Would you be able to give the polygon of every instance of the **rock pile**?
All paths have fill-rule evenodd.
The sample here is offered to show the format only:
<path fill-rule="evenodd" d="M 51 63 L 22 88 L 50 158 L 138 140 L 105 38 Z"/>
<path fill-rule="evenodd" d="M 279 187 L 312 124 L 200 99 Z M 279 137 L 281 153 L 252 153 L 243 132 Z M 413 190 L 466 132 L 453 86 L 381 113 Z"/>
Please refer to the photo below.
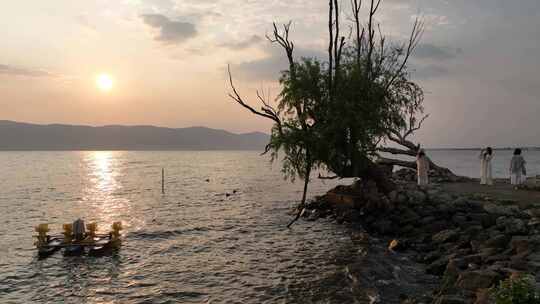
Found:
<path fill-rule="evenodd" d="M 433 170 L 429 170 L 429 175 L 430 181 L 436 183 L 451 182 L 455 182 L 470 181 L 471 179 L 466 177 L 458 176 L 454 175 L 451 171 Z M 415 170 L 408 168 L 403 168 L 394 172 L 392 176 L 394 179 L 402 181 L 415 182 L 417 179 L 417 174 Z"/>
<path fill-rule="evenodd" d="M 333 215 L 338 222 L 359 222 L 368 232 L 397 239 L 390 244 L 392 251 L 413 250 L 418 260 L 425 264 L 427 273 L 442 276 L 444 282 L 435 294 L 433 303 L 473 303 L 477 300 L 481 303 L 485 290 L 505 278 L 517 273 L 532 273 L 540 282 L 540 207 L 523 210 L 507 201 L 484 200 L 477 197 L 458 196 L 445 192 L 436 186 L 421 188 L 412 183 L 401 183 L 398 189 L 386 196 L 378 192 L 375 184 L 358 182 L 351 186 L 335 188 L 313 202 L 308 207 L 307 217 L 314 218 Z"/>

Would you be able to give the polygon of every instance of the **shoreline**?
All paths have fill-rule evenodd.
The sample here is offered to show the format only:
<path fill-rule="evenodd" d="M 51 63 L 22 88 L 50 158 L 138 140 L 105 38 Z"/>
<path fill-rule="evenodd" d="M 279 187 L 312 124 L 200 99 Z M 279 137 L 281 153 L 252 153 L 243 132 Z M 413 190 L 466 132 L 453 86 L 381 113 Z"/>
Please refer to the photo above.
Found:
<path fill-rule="evenodd" d="M 325 195 L 318 197 L 307 206 L 304 218 L 311 220 L 329 217 L 353 227 L 351 238 L 353 242 L 358 242 L 358 238 L 379 240 L 376 246 L 387 245 L 387 255 L 383 258 L 391 263 L 397 258 L 412 258 L 427 274 L 438 278 L 437 286 L 425 284 L 425 293 L 420 295 L 416 292 L 404 295 L 389 294 L 390 298 L 379 303 L 487 303 L 488 290 L 502 280 L 513 276 L 532 273 L 535 277 L 537 288 L 540 287 L 540 204 L 540 192 L 533 190 L 509 190 L 500 180 L 487 194 L 477 191 L 480 186 L 474 179 L 465 178 L 453 182 L 442 180 L 438 183 L 422 188 L 394 173 L 399 188 L 388 195 L 379 194 L 374 186 L 357 183 L 347 186 L 339 186 L 331 190 Z M 362 277 L 361 267 L 354 267 L 349 276 Z M 363 261 L 361 256 L 351 265 L 361 265 Z M 519 199 L 508 199 L 515 194 Z M 369 242 L 359 242 L 364 246 Z"/>

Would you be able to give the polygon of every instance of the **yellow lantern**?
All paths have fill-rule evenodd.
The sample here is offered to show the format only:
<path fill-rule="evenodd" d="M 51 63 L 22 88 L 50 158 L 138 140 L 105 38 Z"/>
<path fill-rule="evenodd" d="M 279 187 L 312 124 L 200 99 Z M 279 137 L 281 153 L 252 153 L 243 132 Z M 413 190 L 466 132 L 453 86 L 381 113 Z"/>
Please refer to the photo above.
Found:
<path fill-rule="evenodd" d="M 111 239 L 113 246 L 117 247 L 120 246 L 121 242 L 120 237 L 120 230 L 122 230 L 123 229 L 122 224 L 121 222 L 114 222 L 111 227 L 112 228 L 111 235 Z"/>
<path fill-rule="evenodd" d="M 97 225 L 97 223 L 93 222 L 92 223 L 88 223 L 86 226 L 87 230 L 87 236 L 92 239 L 95 237 L 96 237 Z"/>
<path fill-rule="evenodd" d="M 63 228 L 64 242 L 67 243 L 71 242 L 73 235 L 73 225 L 70 223 L 66 224 L 63 224 Z"/>
<path fill-rule="evenodd" d="M 47 243 L 47 232 L 51 231 L 50 230 L 48 227 L 48 224 L 39 224 L 39 225 L 35 227 L 35 230 L 38 234 L 37 239 L 39 240 L 36 242 L 36 246 L 40 246 L 48 244 Z"/>

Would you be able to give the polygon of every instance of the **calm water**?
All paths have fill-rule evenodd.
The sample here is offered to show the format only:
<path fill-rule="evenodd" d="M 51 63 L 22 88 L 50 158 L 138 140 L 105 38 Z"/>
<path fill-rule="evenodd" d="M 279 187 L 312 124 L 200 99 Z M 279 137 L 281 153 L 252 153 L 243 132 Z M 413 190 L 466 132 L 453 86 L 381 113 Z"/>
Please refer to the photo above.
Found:
<path fill-rule="evenodd" d="M 357 246 L 352 246 L 348 228 L 325 221 L 309 222 L 301 221 L 291 230 L 284 228 L 290 218 L 287 213 L 301 195 L 302 183 L 290 184 L 282 179 L 279 168 L 254 152 L 1 152 L 0 160 L 0 302 L 5 303 L 236 303 L 335 303 L 352 302 L 367 303 L 367 298 L 352 293 L 344 270 L 349 262 L 360 254 Z M 124 245 L 117 255 L 99 258 L 81 257 L 63 257 L 60 252 L 45 260 L 37 261 L 32 239 L 34 225 L 47 222 L 54 231 L 60 232 L 61 225 L 79 217 L 98 222 L 104 233 L 113 221 L 123 221 Z M 479 171 L 475 152 L 456 152 L 434 151 L 429 154 L 434 160 L 451 167 L 461 174 L 474 175 Z M 510 153 L 496 153 L 495 175 L 502 175 Z M 315 181 L 311 187 L 311 195 L 324 192 L 338 183 Z M 525 153 L 531 171 L 538 173 L 540 154 Z M 166 195 L 161 195 L 161 167 L 166 168 Z M 402 282 L 396 282 L 396 288 L 414 288 Z M 394 267 L 381 262 L 379 267 Z"/>
<path fill-rule="evenodd" d="M 465 150 L 458 151 L 456 150 L 439 150 L 435 151 L 429 151 L 427 152 L 434 162 L 441 165 L 449 168 L 459 175 L 474 177 L 479 177 L 480 171 L 480 162 L 478 159 L 479 151 Z M 499 178 L 508 178 L 510 161 L 514 152 L 509 150 L 499 151 L 494 151 L 493 166 L 493 176 Z M 540 151 L 532 151 L 523 151 L 522 154 L 527 162 L 526 166 L 528 176 L 540 175 Z"/>
<path fill-rule="evenodd" d="M 298 294 L 325 274 L 341 272 L 344 265 L 336 265 L 336 258 L 352 249 L 346 229 L 322 222 L 302 222 L 293 230 L 286 229 L 288 210 L 300 196 L 301 182 L 291 185 L 282 179 L 279 168 L 272 168 L 267 159 L 253 152 L 0 152 L 0 211 L 0 303 L 57 302 L 82 303 L 174 303 L 178 302 L 209 303 L 240 302 L 244 303 L 279 302 L 295 302 L 293 290 L 298 289 Z M 33 226 L 46 221 L 55 231 L 60 232 L 61 225 L 78 217 L 98 222 L 105 232 L 113 221 L 123 221 L 125 243 L 116 256 L 98 258 L 80 257 L 63 257 L 60 252 L 45 260 L 37 261 L 33 244 Z M 322 193 L 333 184 L 317 182 L 313 185 L 313 193 Z M 161 195 L 161 167 L 166 168 L 166 195 Z"/>

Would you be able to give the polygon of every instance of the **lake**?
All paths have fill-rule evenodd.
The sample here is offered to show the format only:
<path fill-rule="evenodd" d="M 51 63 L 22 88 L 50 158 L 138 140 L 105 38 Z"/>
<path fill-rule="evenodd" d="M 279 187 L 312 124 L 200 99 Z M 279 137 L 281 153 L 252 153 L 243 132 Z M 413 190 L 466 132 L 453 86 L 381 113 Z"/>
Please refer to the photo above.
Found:
<path fill-rule="evenodd" d="M 115 152 L 0 152 L 0 274 L 0 303 L 178 303 L 341 303 L 350 301 L 367 302 L 351 292 L 344 269 L 358 254 L 358 248 L 351 244 L 350 229 L 326 219 L 314 222 L 299 221 L 292 230 L 284 228 L 291 217 L 289 212 L 301 196 L 302 185 L 300 181 L 293 184 L 283 180 L 278 164 L 271 165 L 267 159 L 252 151 L 174 152 Z M 107 232 L 112 222 L 123 221 L 124 244 L 117 254 L 98 258 L 84 257 L 63 257 L 60 252 L 44 260 L 37 260 L 33 243 L 34 225 L 47 222 L 54 232 L 59 233 L 63 223 L 68 223 L 79 217 L 97 222 L 102 232 Z M 459 174 L 476 176 L 479 168 L 476 151 L 427 151 L 433 160 L 452 169 Z M 512 153 L 495 151 L 494 175 L 504 177 Z M 310 196 L 323 193 L 340 182 L 315 180 L 310 187 Z M 540 152 L 525 152 L 530 173 L 540 174 Z M 161 194 L 161 168 L 165 168 L 165 195 Z"/>

